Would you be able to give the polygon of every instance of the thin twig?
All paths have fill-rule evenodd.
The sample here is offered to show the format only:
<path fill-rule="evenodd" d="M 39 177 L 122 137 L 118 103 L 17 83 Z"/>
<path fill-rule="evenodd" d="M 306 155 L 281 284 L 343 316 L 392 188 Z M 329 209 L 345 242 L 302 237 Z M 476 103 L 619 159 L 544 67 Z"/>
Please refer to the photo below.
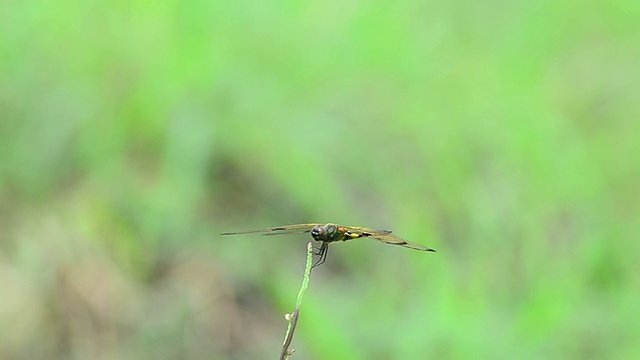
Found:
<path fill-rule="evenodd" d="M 302 285 L 298 293 L 295 310 L 290 314 L 285 314 L 285 319 L 289 322 L 285 336 L 281 353 L 280 360 L 286 360 L 296 349 L 288 349 L 292 342 L 298 319 L 303 296 L 308 287 L 312 265 L 313 251 L 313 246 L 311 242 L 308 243 L 307 260 Z"/>

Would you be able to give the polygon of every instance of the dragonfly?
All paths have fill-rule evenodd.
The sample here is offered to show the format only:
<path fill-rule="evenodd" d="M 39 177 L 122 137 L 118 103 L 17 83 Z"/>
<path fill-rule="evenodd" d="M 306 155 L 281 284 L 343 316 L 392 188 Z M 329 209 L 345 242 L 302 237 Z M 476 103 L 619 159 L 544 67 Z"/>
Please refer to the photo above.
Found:
<path fill-rule="evenodd" d="M 328 245 L 333 242 L 346 241 L 362 238 L 368 238 L 377 240 L 387 244 L 400 246 L 420 251 L 435 252 L 434 249 L 415 243 L 407 241 L 395 235 L 389 230 L 377 230 L 364 227 L 348 226 L 344 226 L 330 223 L 326 224 L 313 223 L 311 224 L 302 224 L 274 227 L 256 230 L 223 233 L 220 235 L 234 235 L 251 234 L 274 235 L 294 234 L 311 233 L 311 237 L 316 241 L 321 242 L 321 245 L 316 250 L 314 254 L 318 256 L 318 260 L 313 264 L 312 268 L 322 265 L 325 261 L 328 253 Z"/>

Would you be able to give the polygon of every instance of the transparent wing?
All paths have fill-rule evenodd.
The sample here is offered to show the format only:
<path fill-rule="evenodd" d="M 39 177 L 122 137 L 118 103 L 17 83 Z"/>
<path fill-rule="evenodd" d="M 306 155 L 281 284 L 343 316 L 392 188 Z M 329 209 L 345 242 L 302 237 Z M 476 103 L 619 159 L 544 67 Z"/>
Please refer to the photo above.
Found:
<path fill-rule="evenodd" d="M 420 244 L 410 242 L 403 239 L 390 233 L 373 233 L 370 237 L 374 239 L 378 240 L 391 245 L 397 245 L 417 250 L 435 252 L 435 250 L 427 247 Z"/>
<path fill-rule="evenodd" d="M 228 235 L 251 234 L 274 235 L 294 234 L 305 233 L 310 232 L 313 227 L 317 225 L 323 225 L 321 224 L 317 224 L 302 224 L 283 226 L 269 228 L 257 230 L 244 231 L 238 232 L 233 232 L 223 233 L 220 235 Z"/>
<path fill-rule="evenodd" d="M 361 227 L 356 227 L 344 226 L 339 228 L 345 232 L 347 237 L 353 238 L 366 237 L 370 238 L 392 245 L 396 245 L 417 250 L 435 252 L 435 250 L 418 244 L 407 241 L 395 235 L 389 230 L 377 230 Z"/>

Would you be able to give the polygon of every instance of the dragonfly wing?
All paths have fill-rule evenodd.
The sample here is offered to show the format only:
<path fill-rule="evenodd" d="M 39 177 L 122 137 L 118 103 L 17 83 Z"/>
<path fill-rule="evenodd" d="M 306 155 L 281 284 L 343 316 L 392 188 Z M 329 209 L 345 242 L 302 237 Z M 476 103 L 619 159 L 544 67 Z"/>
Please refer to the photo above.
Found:
<path fill-rule="evenodd" d="M 417 250 L 435 252 L 435 250 L 424 246 L 419 244 L 413 243 L 405 240 L 395 235 L 390 232 L 375 232 L 369 237 L 391 245 L 396 245 L 405 247 Z"/>
<path fill-rule="evenodd" d="M 244 231 L 238 232 L 233 232 L 223 233 L 220 235 L 228 235 L 251 234 L 276 235 L 285 234 L 294 234 L 305 233 L 310 232 L 313 227 L 320 224 L 299 224 L 295 225 L 291 225 L 275 227 L 257 230 Z"/>
<path fill-rule="evenodd" d="M 425 246 L 407 241 L 395 235 L 389 230 L 375 230 L 366 228 L 358 227 L 343 227 L 346 232 L 347 236 L 353 238 L 363 237 L 367 237 L 392 245 L 396 245 L 422 251 L 426 251 L 435 252 L 434 250 Z"/>

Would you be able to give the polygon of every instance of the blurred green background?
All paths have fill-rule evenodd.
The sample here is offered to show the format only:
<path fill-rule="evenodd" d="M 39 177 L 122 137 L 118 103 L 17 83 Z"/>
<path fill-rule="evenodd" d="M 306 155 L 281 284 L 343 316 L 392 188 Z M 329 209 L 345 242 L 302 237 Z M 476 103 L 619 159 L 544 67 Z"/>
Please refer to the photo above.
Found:
<path fill-rule="evenodd" d="M 595 1 L 408 1 L 386 2 L 356 1 L 120 1 L 37 0 L 0 2 L 0 359 L 277 359 L 286 326 L 283 314 L 293 309 L 304 266 L 307 235 L 221 237 L 218 233 L 305 222 L 330 222 L 394 230 L 399 236 L 438 249 L 435 255 L 394 247 L 369 240 L 332 245 L 327 263 L 313 272 L 293 346 L 296 359 L 631 359 L 640 357 L 640 241 L 640 2 L 633 0 Z"/>

